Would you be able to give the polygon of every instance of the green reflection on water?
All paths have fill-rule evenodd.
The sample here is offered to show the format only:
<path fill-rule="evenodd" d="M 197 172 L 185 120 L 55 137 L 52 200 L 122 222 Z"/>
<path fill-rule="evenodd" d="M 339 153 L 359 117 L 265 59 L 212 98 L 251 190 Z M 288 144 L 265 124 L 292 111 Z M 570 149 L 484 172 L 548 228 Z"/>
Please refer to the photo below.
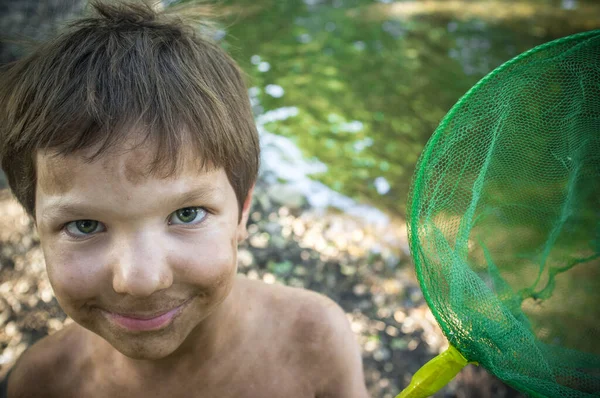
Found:
<path fill-rule="evenodd" d="M 260 112 L 287 106 L 298 107 L 298 116 L 266 125 L 269 131 L 292 138 L 309 158 L 316 157 L 328 166 L 328 171 L 315 178 L 351 197 L 374 204 L 389 213 L 403 215 L 411 177 L 420 152 L 441 119 L 454 103 L 487 72 L 521 52 L 541 43 L 588 28 L 589 19 L 578 25 L 572 10 L 562 10 L 560 1 L 538 1 L 520 2 L 523 6 L 513 8 L 514 15 L 498 15 L 500 1 L 464 2 L 466 12 L 448 7 L 441 1 L 436 8 L 413 10 L 415 2 L 388 4 L 364 0 L 303 1 L 245 0 L 230 0 L 217 3 L 228 8 L 225 45 L 249 76 L 250 85 L 259 89 Z M 375 182 L 378 177 L 384 177 L 390 188 L 378 191 Z M 283 88 L 283 95 L 269 91 L 267 85 L 277 85 Z M 481 3 L 489 6 L 481 12 Z"/>

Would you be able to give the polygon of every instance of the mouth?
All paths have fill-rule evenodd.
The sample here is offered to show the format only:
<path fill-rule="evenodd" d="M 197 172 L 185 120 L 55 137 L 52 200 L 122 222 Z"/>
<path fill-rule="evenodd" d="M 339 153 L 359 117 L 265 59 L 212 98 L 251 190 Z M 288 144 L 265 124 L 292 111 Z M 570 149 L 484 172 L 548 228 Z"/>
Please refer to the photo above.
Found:
<path fill-rule="evenodd" d="M 169 310 L 151 314 L 134 313 L 128 314 L 122 314 L 101 310 L 101 311 L 109 321 L 118 327 L 132 332 L 151 331 L 161 330 L 169 326 L 181 313 L 191 300 L 191 298 L 178 306 Z"/>

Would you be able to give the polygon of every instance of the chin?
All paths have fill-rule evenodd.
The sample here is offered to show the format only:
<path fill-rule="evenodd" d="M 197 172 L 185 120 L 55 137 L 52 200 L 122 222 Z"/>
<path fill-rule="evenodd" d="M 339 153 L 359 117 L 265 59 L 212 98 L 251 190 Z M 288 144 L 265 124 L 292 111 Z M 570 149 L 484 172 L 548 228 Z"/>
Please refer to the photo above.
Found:
<path fill-rule="evenodd" d="M 159 347 L 155 346 L 151 347 L 134 347 L 128 346 L 120 347 L 112 345 L 114 348 L 126 357 L 137 360 L 159 360 L 167 357 L 173 353 L 177 349 L 175 348 L 173 349 L 169 347 Z"/>
<path fill-rule="evenodd" d="M 178 333 L 159 333 L 151 335 L 121 335 L 101 336 L 114 348 L 122 354 L 130 358 L 138 360 L 158 360 L 167 357 L 176 351 L 183 343 L 185 339 L 177 334 Z"/>

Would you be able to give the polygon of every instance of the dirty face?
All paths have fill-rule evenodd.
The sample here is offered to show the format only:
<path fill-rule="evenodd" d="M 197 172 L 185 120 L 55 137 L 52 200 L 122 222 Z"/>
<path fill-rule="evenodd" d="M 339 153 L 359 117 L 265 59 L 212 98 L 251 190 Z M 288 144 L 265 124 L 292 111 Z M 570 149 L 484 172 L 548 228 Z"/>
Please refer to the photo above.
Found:
<path fill-rule="evenodd" d="M 238 206 L 235 194 L 223 169 L 201 172 L 196 161 L 186 162 L 174 176 L 168 178 L 152 177 L 144 173 L 153 152 L 144 147 L 123 153 L 107 155 L 92 163 L 86 163 L 81 156 L 51 157 L 51 153 L 39 153 L 37 157 L 36 217 L 39 235 L 46 262 L 49 278 L 58 301 L 66 313 L 82 326 L 98 334 L 124 355 L 139 359 L 160 359 L 172 353 L 214 312 L 230 293 L 236 272 L 237 243 L 245 238 L 250 195 L 246 201 L 241 219 L 238 224 Z"/>

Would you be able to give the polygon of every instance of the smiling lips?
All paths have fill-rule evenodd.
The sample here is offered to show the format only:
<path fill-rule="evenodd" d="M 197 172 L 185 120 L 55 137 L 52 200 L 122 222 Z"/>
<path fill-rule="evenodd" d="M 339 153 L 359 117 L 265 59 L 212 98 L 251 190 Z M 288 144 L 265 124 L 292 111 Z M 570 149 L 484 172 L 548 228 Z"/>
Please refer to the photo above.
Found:
<path fill-rule="evenodd" d="M 104 311 L 111 322 L 122 328 L 132 331 L 151 331 L 163 329 L 168 326 L 190 300 L 188 300 L 177 307 L 158 315 L 148 317 L 140 315 L 125 315 Z"/>

